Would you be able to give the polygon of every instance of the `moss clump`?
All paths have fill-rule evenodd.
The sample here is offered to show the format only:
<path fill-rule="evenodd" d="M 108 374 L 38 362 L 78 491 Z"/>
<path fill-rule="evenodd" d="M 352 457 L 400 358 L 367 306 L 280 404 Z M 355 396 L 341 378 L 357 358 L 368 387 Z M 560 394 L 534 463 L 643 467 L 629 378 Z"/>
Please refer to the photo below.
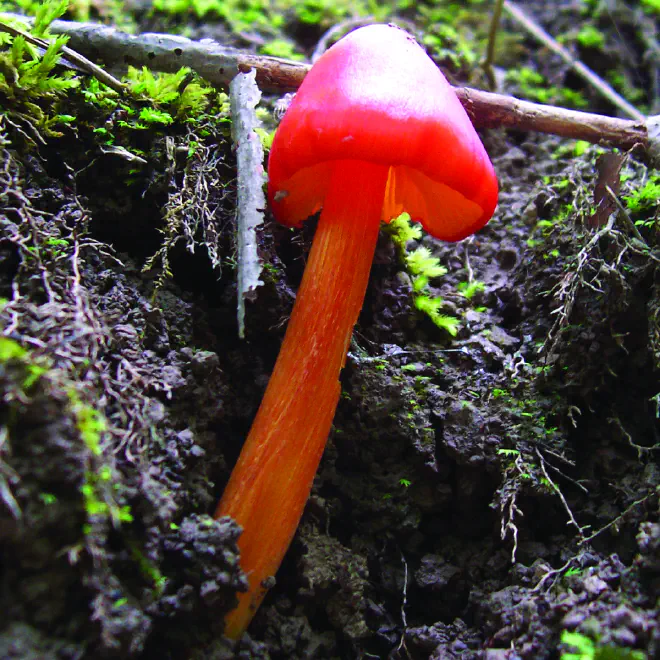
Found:
<path fill-rule="evenodd" d="M 422 236 L 422 231 L 419 225 L 412 224 L 408 215 L 405 213 L 389 223 L 386 228 L 397 248 L 407 271 L 412 278 L 413 290 L 413 301 L 416 308 L 431 319 L 437 327 L 444 330 L 452 336 L 457 336 L 460 322 L 457 318 L 442 313 L 443 301 L 441 297 L 434 295 L 430 287 L 430 281 L 446 274 L 447 270 L 427 247 L 419 246 L 412 250 L 407 247 L 410 242 L 420 240 Z"/>
<path fill-rule="evenodd" d="M 62 111 L 64 94 L 79 86 L 79 80 L 69 71 L 55 74 L 54 69 L 60 59 L 63 46 L 67 43 L 68 37 L 62 35 L 52 39 L 43 54 L 21 34 L 0 33 L 0 106 L 3 110 L 0 114 L 0 120 L 30 141 L 43 141 L 42 135 L 48 137 L 60 136 L 57 126 L 74 122 L 74 117 Z M 43 3 L 37 11 L 32 33 L 36 38 L 48 37 L 48 27 L 53 20 L 63 14 L 67 6 L 67 0 Z M 27 30 L 27 25 L 4 18 L 4 22 L 23 32 Z"/>

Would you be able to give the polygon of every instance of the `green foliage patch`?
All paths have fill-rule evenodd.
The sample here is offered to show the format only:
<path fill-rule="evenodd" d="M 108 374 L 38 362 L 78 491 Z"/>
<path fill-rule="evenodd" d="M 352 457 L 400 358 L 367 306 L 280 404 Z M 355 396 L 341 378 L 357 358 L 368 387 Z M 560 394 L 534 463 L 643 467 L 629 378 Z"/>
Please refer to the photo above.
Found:
<path fill-rule="evenodd" d="M 646 660 L 646 654 L 640 651 L 624 647 L 600 646 L 589 637 L 578 632 L 563 631 L 561 639 L 562 643 L 574 649 L 569 652 L 563 652 L 561 655 L 561 660 Z"/>
<path fill-rule="evenodd" d="M 509 71 L 506 76 L 507 81 L 514 84 L 517 88 L 517 93 L 530 100 L 545 104 L 554 104 L 581 109 L 588 107 L 588 101 L 581 92 L 565 87 L 550 85 L 543 75 L 529 67 L 522 67 L 518 69 Z"/>
<path fill-rule="evenodd" d="M 456 336 L 461 322 L 455 317 L 441 313 L 443 301 L 441 297 L 433 295 L 430 289 L 430 281 L 446 274 L 447 270 L 427 247 L 420 246 L 411 251 L 408 250 L 408 242 L 422 238 L 421 226 L 412 224 L 408 215 L 405 213 L 389 222 L 386 228 L 396 246 L 408 272 L 412 279 L 414 302 L 415 307 L 430 318 L 437 327 L 446 331 L 452 336 Z"/>
<path fill-rule="evenodd" d="M 60 111 L 64 94 L 77 87 L 79 82 L 72 72 L 55 73 L 54 69 L 60 59 L 63 46 L 67 43 L 68 37 L 61 35 L 53 38 L 43 55 L 21 35 L 14 36 L 3 31 L 0 35 L 0 105 L 3 109 L 0 116 L 5 116 L 10 124 L 28 127 L 34 135 L 59 136 L 56 126 L 72 122 L 73 117 Z M 48 37 L 48 27 L 53 20 L 63 14 L 67 7 L 67 0 L 58 0 L 42 4 L 37 11 L 34 25 L 31 31 L 36 37 Z M 22 31 L 28 31 L 27 25 L 7 18 L 2 19 Z"/>

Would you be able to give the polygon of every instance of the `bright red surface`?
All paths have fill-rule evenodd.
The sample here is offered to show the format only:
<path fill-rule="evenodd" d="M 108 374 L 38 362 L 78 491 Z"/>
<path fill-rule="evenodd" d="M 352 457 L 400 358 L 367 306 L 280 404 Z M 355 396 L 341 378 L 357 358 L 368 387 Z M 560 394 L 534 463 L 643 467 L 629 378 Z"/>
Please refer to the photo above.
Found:
<path fill-rule="evenodd" d="M 384 211 L 408 210 L 430 233 L 449 240 L 458 240 L 482 227 L 490 218 L 497 203 L 498 185 L 490 160 L 465 111 L 444 76 L 413 38 L 394 26 L 376 25 L 356 30 L 329 49 L 312 67 L 285 116 L 275 136 L 269 162 L 269 199 L 278 221 L 296 226 L 323 205 L 333 161 L 350 159 L 397 167 L 397 180 L 403 182 L 397 205 Z M 460 217 L 460 203 L 453 198 L 451 213 L 443 213 L 443 196 L 430 185 L 408 180 L 407 167 L 420 173 L 423 181 L 442 184 L 480 207 L 481 213 L 468 212 L 465 224 Z"/>

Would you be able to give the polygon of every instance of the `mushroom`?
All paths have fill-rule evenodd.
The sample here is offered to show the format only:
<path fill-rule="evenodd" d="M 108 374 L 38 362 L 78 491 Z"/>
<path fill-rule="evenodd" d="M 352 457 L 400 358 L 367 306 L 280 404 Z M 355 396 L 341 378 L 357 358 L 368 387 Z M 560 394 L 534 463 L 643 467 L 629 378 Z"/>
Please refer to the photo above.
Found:
<path fill-rule="evenodd" d="M 484 227 L 496 207 L 498 186 L 492 165 L 467 115 L 444 76 L 412 37 L 395 26 L 373 25 L 353 31 L 330 48 L 311 68 L 276 132 L 269 158 L 269 203 L 278 222 L 295 227 L 322 208 L 309 258 L 280 352 L 254 423 L 215 514 L 232 517 L 244 528 L 239 540 L 240 562 L 250 585 L 226 620 L 225 635 L 240 638 L 265 595 L 297 529 L 330 429 L 340 393 L 339 377 L 365 293 L 381 220 L 388 221 L 406 211 L 432 235 L 447 241 L 458 241 Z"/>

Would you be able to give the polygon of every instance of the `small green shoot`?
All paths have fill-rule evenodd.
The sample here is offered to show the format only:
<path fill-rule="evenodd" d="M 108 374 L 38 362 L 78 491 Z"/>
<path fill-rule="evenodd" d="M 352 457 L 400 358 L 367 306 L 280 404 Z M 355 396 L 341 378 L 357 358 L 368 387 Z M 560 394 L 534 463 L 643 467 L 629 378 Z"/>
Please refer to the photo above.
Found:
<path fill-rule="evenodd" d="M 582 93 L 568 88 L 549 85 L 544 76 L 533 69 L 525 67 L 507 72 L 507 80 L 518 85 L 521 95 L 530 100 L 546 104 L 554 104 L 558 103 L 577 108 L 585 108 L 589 104 Z"/>
<path fill-rule="evenodd" d="M 457 286 L 459 293 L 468 299 L 472 299 L 476 294 L 485 291 L 485 283 L 477 280 L 473 280 L 472 282 L 460 282 Z"/>
<path fill-rule="evenodd" d="M 12 361 L 16 361 L 22 364 L 24 371 L 24 377 L 22 383 L 22 388 L 25 392 L 29 392 L 33 387 L 48 370 L 47 364 L 34 360 L 30 352 L 24 348 L 16 341 L 6 337 L 0 336 L 0 364 Z"/>
<path fill-rule="evenodd" d="M 70 115 L 58 111 L 65 92 L 78 87 L 79 82 L 70 71 L 59 74 L 54 73 L 55 66 L 58 64 L 63 46 L 68 42 L 68 36 L 60 35 L 52 39 L 46 51 L 42 54 L 22 36 L 13 36 L 3 32 L 0 39 L 0 92 L 3 110 L 12 120 L 11 126 L 30 124 L 32 132 L 49 137 L 58 137 L 63 134 L 55 130 L 55 126 L 73 122 Z M 35 22 L 31 29 L 32 34 L 39 37 L 48 36 L 48 28 L 51 22 L 66 11 L 68 4 L 66 0 L 52 0 L 41 4 L 36 11 Z M 29 29 L 22 23 L 13 21 L 18 29 L 25 30 Z M 6 22 L 13 22 L 7 18 Z"/>
<path fill-rule="evenodd" d="M 441 277 L 447 273 L 446 269 L 427 247 L 419 246 L 410 252 L 407 245 L 413 241 L 419 241 L 422 236 L 422 231 L 419 225 L 411 223 L 409 214 L 405 213 L 390 222 L 386 227 L 412 279 L 414 302 L 415 307 L 430 318 L 437 327 L 446 331 L 452 336 L 456 336 L 461 323 L 457 318 L 440 313 L 443 303 L 442 297 L 431 295 L 430 280 Z"/>
<path fill-rule="evenodd" d="M 653 14 L 660 17 L 660 0 L 641 0 L 641 5 L 646 13 Z"/>
<path fill-rule="evenodd" d="M 457 336 L 460 325 L 460 321 L 454 317 L 440 313 L 440 309 L 442 305 L 442 299 L 438 297 L 433 298 L 425 295 L 419 295 L 415 297 L 414 303 L 416 308 L 426 314 L 434 323 L 437 327 L 443 329 L 453 337 Z"/>
<path fill-rule="evenodd" d="M 82 402 L 75 390 L 69 391 L 69 397 L 71 404 L 71 409 L 75 418 L 77 428 L 84 443 L 91 453 L 96 456 L 100 456 L 102 453 L 101 443 L 102 435 L 106 430 L 107 426 L 105 418 L 101 413 L 88 404 Z"/>
<path fill-rule="evenodd" d="M 563 630 L 561 637 L 561 643 L 574 648 L 573 652 L 563 652 L 561 655 L 561 660 L 646 660 L 646 654 L 641 651 L 634 650 L 626 647 L 600 646 L 590 638 L 578 632 L 574 632 Z"/>
<path fill-rule="evenodd" d="M 660 174 L 652 174 L 647 182 L 640 188 L 629 195 L 623 197 L 629 212 L 634 213 L 648 211 L 656 207 L 660 199 Z"/>
<path fill-rule="evenodd" d="M 275 39 L 261 47 L 260 52 L 265 55 L 287 59 L 294 61 L 300 61 L 305 59 L 304 55 L 296 51 L 293 43 L 282 39 Z"/>
<path fill-rule="evenodd" d="M 605 45 L 605 35 L 599 30 L 592 25 L 588 24 L 585 24 L 578 33 L 576 37 L 577 42 L 582 46 L 586 48 L 597 49 L 602 49 Z"/>

